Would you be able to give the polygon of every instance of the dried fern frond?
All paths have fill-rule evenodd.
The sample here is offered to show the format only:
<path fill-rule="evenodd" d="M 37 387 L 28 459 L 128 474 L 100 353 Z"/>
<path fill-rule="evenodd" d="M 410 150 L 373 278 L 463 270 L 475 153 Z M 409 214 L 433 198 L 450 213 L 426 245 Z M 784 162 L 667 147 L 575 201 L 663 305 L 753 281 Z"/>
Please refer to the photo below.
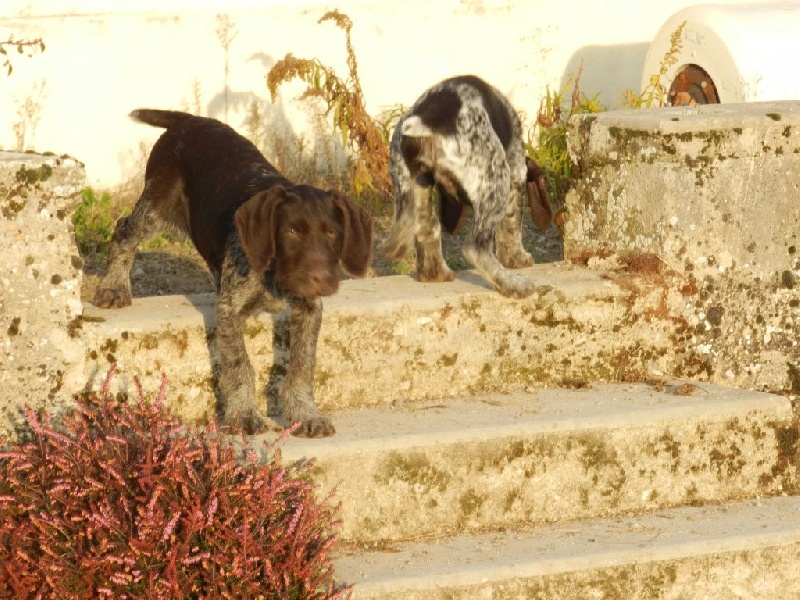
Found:
<path fill-rule="evenodd" d="M 383 126 L 368 114 L 358 74 L 358 66 L 350 35 L 353 21 L 346 15 L 336 10 L 325 13 L 318 23 L 330 21 L 345 32 L 348 74 L 346 81 L 339 77 L 334 70 L 315 59 L 298 58 L 289 53 L 272 67 L 266 77 L 267 85 L 274 103 L 281 84 L 297 79 L 303 81 L 307 86 L 300 99 L 317 98 L 322 100 L 326 107 L 325 115 L 332 115 L 333 127 L 341 133 L 342 144 L 353 152 L 353 161 L 350 168 L 350 185 L 357 196 L 364 191 L 371 190 L 388 197 L 390 190 L 388 170 L 388 136 Z"/>

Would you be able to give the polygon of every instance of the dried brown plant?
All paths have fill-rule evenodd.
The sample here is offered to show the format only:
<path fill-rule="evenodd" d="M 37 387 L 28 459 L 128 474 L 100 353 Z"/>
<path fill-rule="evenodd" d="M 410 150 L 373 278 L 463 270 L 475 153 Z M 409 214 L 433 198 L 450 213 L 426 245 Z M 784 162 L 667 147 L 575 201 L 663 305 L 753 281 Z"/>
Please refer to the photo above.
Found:
<path fill-rule="evenodd" d="M 389 197 L 391 188 L 388 171 L 388 129 L 369 115 L 365 107 L 364 95 L 359 79 L 357 61 L 351 39 L 352 20 L 337 9 L 326 13 L 317 23 L 331 21 L 345 32 L 347 57 L 348 78 L 344 80 L 337 75 L 333 69 L 323 64 L 317 59 L 297 58 L 290 53 L 276 63 L 267 74 L 267 84 L 274 103 L 280 85 L 297 78 L 306 83 L 307 87 L 300 98 L 320 98 L 326 106 L 325 115 L 332 115 L 334 128 L 341 133 L 343 145 L 353 151 L 349 171 L 349 179 L 352 190 L 357 196 L 368 190 Z"/>

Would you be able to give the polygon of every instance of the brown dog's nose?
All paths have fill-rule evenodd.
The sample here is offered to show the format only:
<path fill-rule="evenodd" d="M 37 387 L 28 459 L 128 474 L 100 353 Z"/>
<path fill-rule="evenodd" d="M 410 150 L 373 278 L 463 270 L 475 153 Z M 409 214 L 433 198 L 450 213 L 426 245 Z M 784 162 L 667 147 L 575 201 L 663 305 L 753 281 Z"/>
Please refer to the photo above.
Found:
<path fill-rule="evenodd" d="M 310 296 L 326 296 L 331 295 L 337 292 L 339 283 L 337 275 L 331 272 L 329 268 L 320 266 L 318 267 L 309 269 L 307 280 Z"/>

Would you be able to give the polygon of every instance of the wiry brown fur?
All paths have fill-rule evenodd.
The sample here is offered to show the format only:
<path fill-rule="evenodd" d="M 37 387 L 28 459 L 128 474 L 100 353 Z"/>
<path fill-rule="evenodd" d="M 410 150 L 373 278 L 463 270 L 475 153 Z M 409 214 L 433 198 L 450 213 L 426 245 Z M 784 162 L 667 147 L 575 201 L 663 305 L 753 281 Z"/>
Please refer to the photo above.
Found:
<path fill-rule="evenodd" d="M 254 145 L 221 122 L 174 111 L 141 109 L 130 114 L 139 121 L 167 129 L 153 146 L 146 168 L 144 189 L 130 216 L 119 219 L 111 242 L 106 273 L 96 291 L 94 303 L 102 308 L 130 306 L 132 299 L 129 274 L 138 244 L 166 227 L 173 227 L 189 235 L 211 271 L 218 294 L 216 306 L 217 322 L 215 334 L 219 366 L 218 382 L 225 424 L 252 434 L 262 430 L 266 423 L 258 412 L 255 393 L 255 375 L 244 345 L 244 324 L 246 317 L 258 309 L 276 313 L 290 306 L 290 345 L 288 370 L 279 394 L 283 415 L 288 423 L 302 422 L 295 435 L 319 438 L 336 432 L 330 419 L 319 412 L 313 394 L 316 347 L 322 317 L 321 297 L 337 292 L 339 263 L 354 276 L 364 276 L 371 260 L 372 230 L 370 215 L 339 194 L 289 182 L 267 161 Z"/>

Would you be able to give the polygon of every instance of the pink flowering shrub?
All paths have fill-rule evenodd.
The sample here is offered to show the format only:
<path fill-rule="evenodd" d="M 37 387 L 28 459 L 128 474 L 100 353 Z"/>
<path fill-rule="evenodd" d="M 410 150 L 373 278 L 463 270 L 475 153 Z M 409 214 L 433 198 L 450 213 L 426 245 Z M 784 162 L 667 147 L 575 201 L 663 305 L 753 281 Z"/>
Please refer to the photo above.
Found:
<path fill-rule="evenodd" d="M 223 598 L 238 599 L 331 599 L 349 596 L 350 590 L 335 583 L 330 558 L 337 508 L 315 500 L 306 467 L 282 467 L 278 450 L 269 446 L 267 465 L 259 465 L 255 453 L 244 454 L 225 441 L 213 425 L 199 432 L 182 426 L 163 406 L 165 385 L 154 402 L 144 401 L 140 389 L 136 401 L 116 401 L 108 391 L 111 373 L 100 393 L 79 401 L 57 427 L 46 414 L 27 413 L 30 432 L 24 442 L 0 444 L 0 598 L 35 599 L 42 598 L 75 599 L 103 598 L 154 599 Z"/>

